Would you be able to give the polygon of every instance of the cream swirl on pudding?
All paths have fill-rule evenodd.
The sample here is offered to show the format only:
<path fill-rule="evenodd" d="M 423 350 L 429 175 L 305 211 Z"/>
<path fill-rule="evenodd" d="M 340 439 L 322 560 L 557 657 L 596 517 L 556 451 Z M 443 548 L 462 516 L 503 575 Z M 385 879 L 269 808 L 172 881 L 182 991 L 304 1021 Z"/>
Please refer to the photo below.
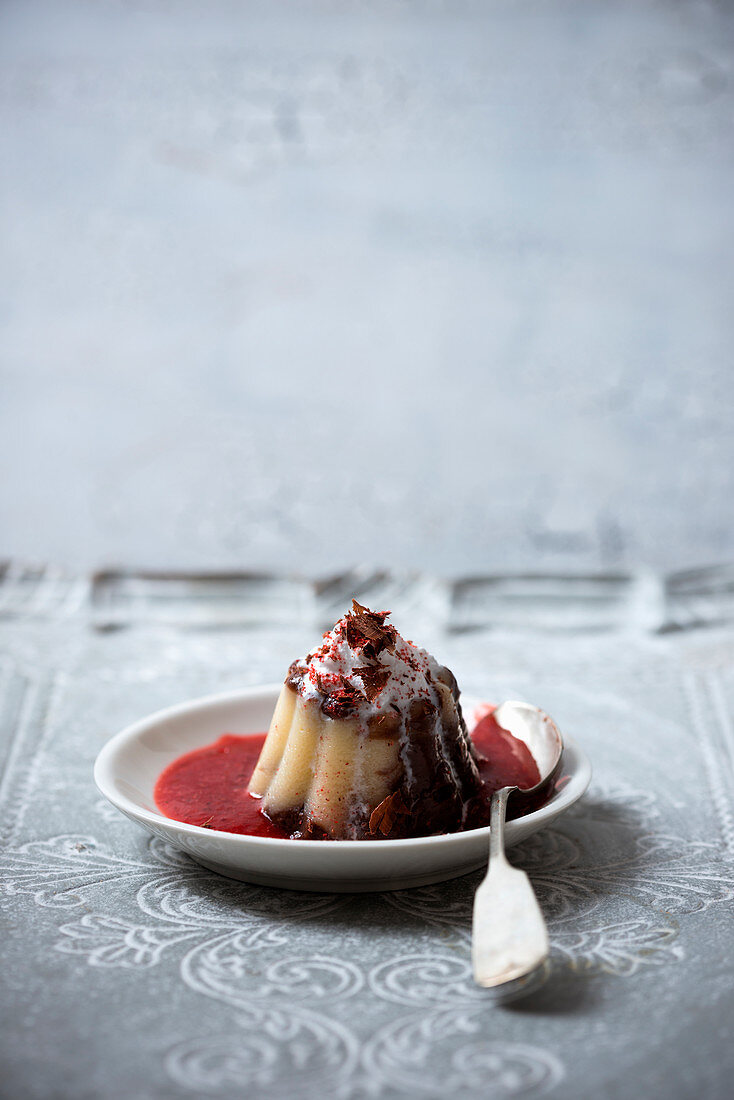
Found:
<path fill-rule="evenodd" d="M 373 612 L 354 601 L 351 609 L 309 654 L 291 664 L 249 787 L 250 793 L 262 799 L 262 811 L 297 838 L 373 839 L 428 835 L 462 829 L 470 801 L 480 786 L 474 750 L 462 716 L 456 679 L 427 652 L 402 638 L 386 621 L 389 612 Z"/>

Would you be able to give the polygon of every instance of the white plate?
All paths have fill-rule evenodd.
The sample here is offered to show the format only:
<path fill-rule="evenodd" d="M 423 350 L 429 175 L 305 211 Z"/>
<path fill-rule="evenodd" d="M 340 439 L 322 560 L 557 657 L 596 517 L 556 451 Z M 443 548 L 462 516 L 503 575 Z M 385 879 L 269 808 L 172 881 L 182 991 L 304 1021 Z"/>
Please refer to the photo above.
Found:
<path fill-rule="evenodd" d="M 157 810 L 153 797 L 154 784 L 163 769 L 181 754 L 211 743 L 224 733 L 248 734 L 267 730 L 281 684 L 197 699 L 153 714 L 120 732 L 103 747 L 95 763 L 94 778 L 101 793 L 129 818 L 186 853 L 203 866 L 225 876 L 262 885 L 300 890 L 351 892 L 396 890 L 426 885 L 466 874 L 486 864 L 489 828 L 431 837 L 377 841 L 315 841 L 280 839 L 226 833 L 169 819 Z M 564 737 L 563 781 L 545 806 L 506 825 L 506 843 L 512 846 L 549 823 L 580 798 L 589 785 L 591 770 L 587 756 L 568 738 Z M 478 701 L 462 699 L 465 716 L 471 715 Z"/>

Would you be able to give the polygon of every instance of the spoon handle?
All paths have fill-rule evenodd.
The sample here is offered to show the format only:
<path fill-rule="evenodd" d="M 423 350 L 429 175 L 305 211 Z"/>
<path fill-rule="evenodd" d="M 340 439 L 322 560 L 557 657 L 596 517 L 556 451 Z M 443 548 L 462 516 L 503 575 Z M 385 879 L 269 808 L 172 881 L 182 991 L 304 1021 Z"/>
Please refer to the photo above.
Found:
<path fill-rule="evenodd" d="M 500 863 L 508 865 L 505 852 L 504 838 L 507 801 L 515 787 L 508 786 L 500 789 L 493 794 L 490 805 L 490 833 L 489 852 L 490 866 L 497 868 Z"/>
<path fill-rule="evenodd" d="M 527 875 L 507 862 L 504 850 L 504 828 L 507 798 L 514 788 L 507 787 L 495 792 L 491 801 L 490 856 L 488 873 L 476 892 L 473 915 L 472 960 L 475 982 L 484 987 L 494 987 L 523 978 L 537 970 L 548 957 L 549 945 L 546 925 Z"/>

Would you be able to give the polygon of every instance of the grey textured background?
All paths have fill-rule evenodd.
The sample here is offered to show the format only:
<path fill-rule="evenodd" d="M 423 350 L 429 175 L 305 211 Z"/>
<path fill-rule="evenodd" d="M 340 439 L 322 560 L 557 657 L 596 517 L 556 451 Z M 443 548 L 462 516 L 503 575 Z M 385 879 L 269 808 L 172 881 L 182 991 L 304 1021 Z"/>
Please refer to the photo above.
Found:
<path fill-rule="evenodd" d="M 731 5 L 701 2 L 484 3 L 86 3 L 5 1 L 0 9 L 1 238 L 2 250 L 0 457 L 0 550 L 78 568 L 106 563 L 193 567 L 269 567 L 313 574 L 358 562 L 457 574 L 498 568 L 591 569 L 642 564 L 666 569 L 731 558 L 734 455 L 732 417 L 734 18 Z"/>
<path fill-rule="evenodd" d="M 17 1097 L 293 1096 L 400 1097 L 729 1098 L 732 1076 L 732 898 L 734 894 L 734 570 L 723 562 L 734 557 L 733 312 L 734 11 L 728 3 L 685 2 L 241 2 L 4 2 L 0 6 L 0 466 L 0 554 L 17 560 L 0 571 L 0 840 L 5 994 L 0 999 L 0 1085 Z M 309 916 L 302 896 L 225 882 L 147 839 L 98 798 L 90 780 L 93 757 L 115 728 L 185 697 L 273 679 L 342 612 L 350 594 L 394 610 L 396 624 L 450 664 L 465 690 L 492 698 L 523 696 L 547 708 L 593 757 L 595 786 L 575 811 L 520 850 L 550 921 L 554 963 L 548 987 L 523 1007 L 498 1011 L 473 987 L 468 970 L 472 876 L 434 890 L 326 900 Z M 268 577 L 162 579 L 134 567 L 292 571 L 311 577 L 357 567 L 325 582 Z M 510 577 L 527 569 L 566 577 Z"/>

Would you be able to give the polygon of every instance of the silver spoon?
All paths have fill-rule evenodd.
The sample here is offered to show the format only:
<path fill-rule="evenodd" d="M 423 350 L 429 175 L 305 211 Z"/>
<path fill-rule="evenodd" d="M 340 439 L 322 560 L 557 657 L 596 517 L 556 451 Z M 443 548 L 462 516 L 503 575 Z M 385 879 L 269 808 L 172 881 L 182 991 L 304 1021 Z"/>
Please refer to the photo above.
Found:
<path fill-rule="evenodd" d="M 541 779 L 534 787 L 526 789 L 510 786 L 499 789 L 492 797 L 490 808 L 490 843 L 488 871 L 475 896 L 473 914 L 472 958 L 474 979 L 481 987 L 505 989 L 511 982 L 519 994 L 535 987 L 549 955 L 549 941 L 546 925 L 528 876 L 507 862 L 504 847 L 504 834 L 507 799 L 512 792 L 530 807 L 553 783 L 559 770 L 563 746 L 561 734 L 549 717 L 536 707 L 520 702 L 504 702 L 494 710 L 494 718 L 501 727 L 526 744 L 536 763 Z"/>

